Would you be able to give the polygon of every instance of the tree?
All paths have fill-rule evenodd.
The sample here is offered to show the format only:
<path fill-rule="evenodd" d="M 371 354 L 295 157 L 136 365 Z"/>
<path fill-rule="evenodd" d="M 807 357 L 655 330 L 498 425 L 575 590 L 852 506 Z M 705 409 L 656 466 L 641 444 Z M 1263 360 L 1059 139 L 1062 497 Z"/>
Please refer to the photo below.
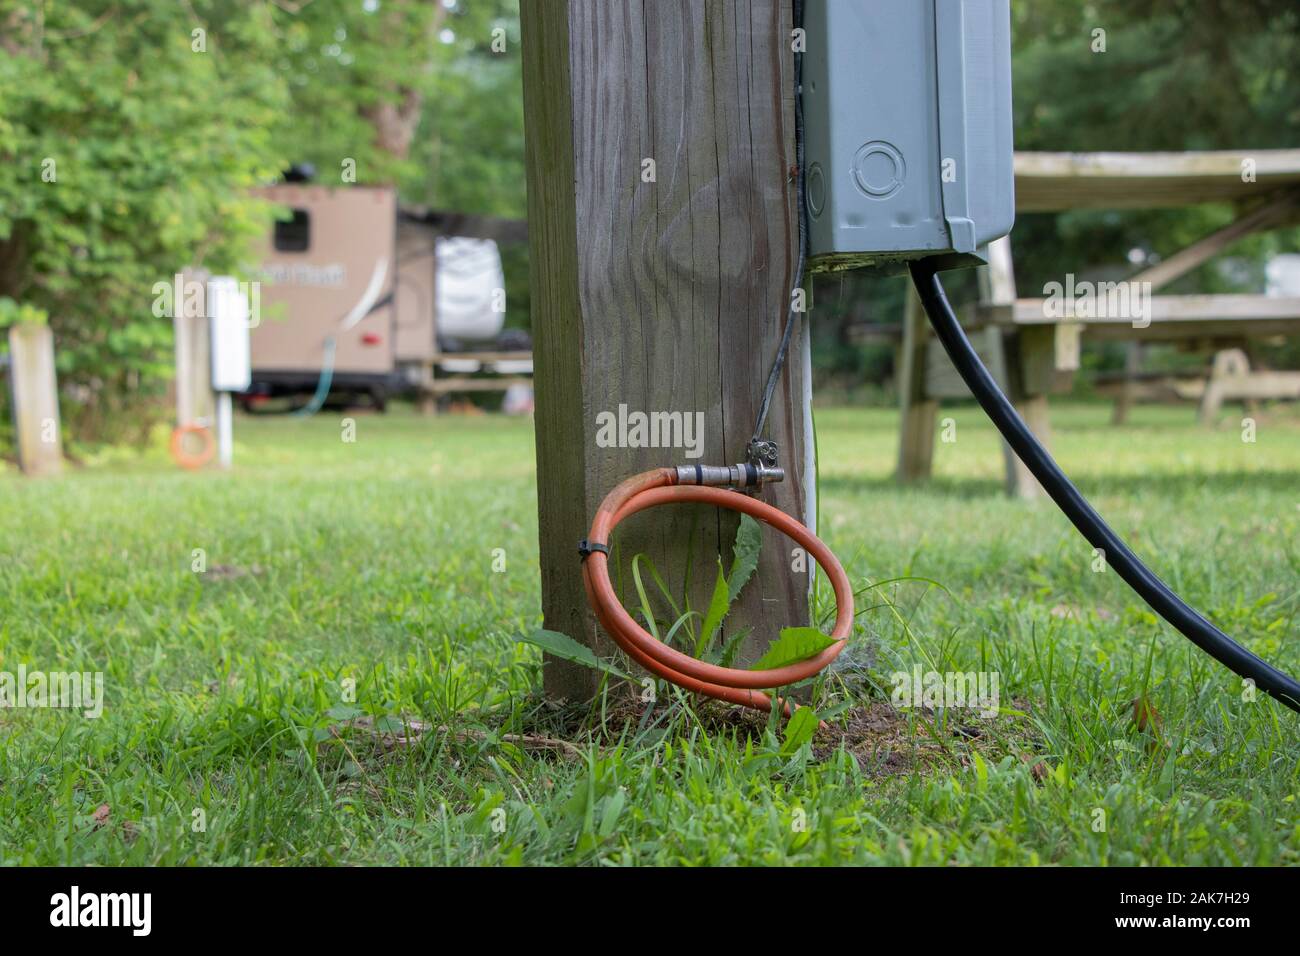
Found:
<path fill-rule="evenodd" d="M 474 151 L 477 157 L 499 157 L 488 132 L 508 127 L 507 136 L 520 145 L 507 161 L 515 181 L 522 183 L 522 112 L 520 108 L 517 5 L 513 0 L 354 0 L 338 4 L 317 1 L 277 7 L 273 15 L 286 41 L 275 61 L 294 103 L 278 133 L 299 159 L 316 165 L 323 183 L 354 182 L 397 186 L 407 202 L 445 205 L 479 213 L 523 214 L 522 186 L 518 187 L 515 207 L 506 211 L 486 190 L 432 189 L 435 164 L 449 132 L 458 146 L 487 148 Z M 345 168 L 355 169 L 355 180 L 340 176 Z M 493 168 L 491 178 L 498 182 L 503 175 Z M 504 42 L 503 54 L 492 50 Z"/>
<path fill-rule="evenodd" d="M 248 188 L 275 175 L 285 163 L 271 133 L 288 100 L 270 62 L 277 41 L 268 7 L 233 3 L 160 4 L 146 0 L 86 0 L 78 5 L 0 2 L 0 298 L 46 312 L 56 337 L 66 425 L 73 436 L 110 439 L 148 426 L 170 372 L 171 321 L 153 315 L 154 287 L 189 265 L 238 274 L 244 263 L 247 240 L 265 231 L 266 205 L 249 198 Z"/>
<path fill-rule="evenodd" d="M 1084 6 L 1070 1 L 1014 5 L 1016 146 L 1017 150 L 1106 151 L 1248 149 L 1294 147 L 1300 138 L 1300 11 L 1291 0 L 1157 0 L 1139 4 L 1114 0 L 1097 0 Z M 1229 208 L 1202 207 L 1176 210 L 1117 213 L 1100 211 L 1020 217 L 1013 237 L 1018 273 L 1030 289 L 1069 268 L 1075 271 L 1106 264 L 1128 270 L 1127 257 L 1166 253 L 1226 223 L 1233 215 Z M 1268 252 L 1296 244 L 1295 234 L 1280 233 L 1243 242 L 1233 249 L 1260 267 Z M 1221 291 L 1233 282 L 1210 263 L 1181 280 L 1170 291 Z M 1256 268 L 1246 281 L 1263 282 Z"/>
<path fill-rule="evenodd" d="M 1136 151 L 1283 148 L 1300 144 L 1300 10 L 1293 0 L 1119 0 L 1039 0 L 1012 4 L 1015 146 L 1020 151 Z M 1167 210 L 1087 211 L 1019 216 L 1012 237 L 1018 281 L 1025 295 L 1066 271 L 1106 270 L 1119 277 L 1136 270 L 1148 256 L 1167 254 L 1229 222 L 1235 212 L 1224 205 Z M 818 280 L 818 321 L 812 325 L 820 382 L 829 373 L 853 374 L 860 366 L 851 352 L 834 344 L 853 311 L 845 306 L 861 299 L 871 303 L 874 315 L 901 318 L 902 280 L 831 276 Z M 1212 261 L 1163 291 L 1190 293 L 1262 289 L 1264 261 L 1275 252 L 1300 250 L 1300 230 L 1291 229 L 1245 239 L 1230 250 L 1239 267 L 1228 272 Z M 976 294 L 968 278 L 954 275 L 948 284 L 954 297 Z M 1122 364 L 1122 346 L 1112 346 L 1104 361 Z"/>
<path fill-rule="evenodd" d="M 343 3 L 317 2 L 278 7 L 274 13 L 285 41 L 275 64 L 294 101 L 277 135 L 296 161 L 311 162 L 323 184 L 395 185 L 404 204 L 522 219 L 525 213 L 522 83 L 518 0 L 349 0 Z M 510 326 L 528 325 L 528 260 L 525 246 L 505 246 L 502 250 Z"/>

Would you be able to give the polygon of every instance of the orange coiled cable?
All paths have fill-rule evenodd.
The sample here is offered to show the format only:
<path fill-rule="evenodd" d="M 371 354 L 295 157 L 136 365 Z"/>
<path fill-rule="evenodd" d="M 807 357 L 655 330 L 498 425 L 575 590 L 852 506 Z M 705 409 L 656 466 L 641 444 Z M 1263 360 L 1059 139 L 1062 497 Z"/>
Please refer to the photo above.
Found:
<path fill-rule="evenodd" d="M 631 617 L 617 598 L 609 576 L 607 554 L 593 549 L 585 557 L 583 572 L 588 599 L 602 626 L 625 652 L 644 669 L 676 685 L 713 698 L 764 711 L 771 709 L 773 701 L 760 690 L 787 687 L 816 675 L 839 655 L 852 631 L 854 616 L 853 594 L 847 575 L 833 553 L 803 524 L 771 505 L 727 488 L 699 485 L 679 485 L 676 468 L 659 468 L 629 478 L 613 489 L 598 508 L 590 530 L 590 541 L 607 545 L 614 528 L 625 518 L 656 505 L 678 502 L 699 502 L 742 512 L 779 530 L 802 546 L 828 574 L 836 597 L 837 615 L 831 636 L 836 641 L 811 658 L 774 669 L 754 671 L 724 667 L 700 661 L 657 640 Z M 777 701 L 788 715 L 790 708 L 784 701 Z"/>
<path fill-rule="evenodd" d="M 196 423 L 186 423 L 173 429 L 170 441 L 170 452 L 175 462 L 181 467 L 187 470 L 196 470 L 204 467 L 212 461 L 217 451 L 216 441 L 211 431 L 204 426 Z M 201 440 L 198 452 L 190 452 L 185 447 L 185 439 L 192 435 Z"/>

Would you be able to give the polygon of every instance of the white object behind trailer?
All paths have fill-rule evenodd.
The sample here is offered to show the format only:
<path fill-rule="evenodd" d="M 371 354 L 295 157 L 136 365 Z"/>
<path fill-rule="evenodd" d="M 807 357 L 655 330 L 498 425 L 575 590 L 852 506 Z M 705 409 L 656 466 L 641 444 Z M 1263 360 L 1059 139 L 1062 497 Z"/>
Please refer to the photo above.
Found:
<path fill-rule="evenodd" d="M 457 237 L 437 239 L 436 306 L 437 331 L 441 336 L 475 342 L 492 341 L 501 331 L 505 322 L 504 273 L 498 245 L 492 240 Z"/>

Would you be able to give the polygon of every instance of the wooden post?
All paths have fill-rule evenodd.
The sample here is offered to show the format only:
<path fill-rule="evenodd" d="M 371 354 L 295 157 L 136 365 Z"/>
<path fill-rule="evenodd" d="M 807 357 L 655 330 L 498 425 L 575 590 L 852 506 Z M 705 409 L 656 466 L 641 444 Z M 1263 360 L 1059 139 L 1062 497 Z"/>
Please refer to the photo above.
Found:
<path fill-rule="evenodd" d="M 204 315 L 187 317 L 178 303 L 174 320 L 175 381 L 174 385 L 178 426 L 199 423 L 211 425 L 215 416 L 215 399 L 211 386 L 211 368 L 209 319 Z"/>
<path fill-rule="evenodd" d="M 522 8 L 526 138 L 536 379 L 536 425 L 544 624 L 610 655 L 614 647 L 588 610 L 576 548 L 602 498 L 618 481 L 651 467 L 694 462 L 728 464 L 743 461 L 759 401 L 784 325 L 797 247 L 796 192 L 788 168 L 795 162 L 790 4 L 781 0 L 645 3 L 640 0 L 525 0 Z M 728 551 L 736 524 L 732 514 L 684 505 L 635 516 L 616 535 L 612 576 L 627 605 L 636 605 L 629 569 L 634 554 L 646 552 L 680 601 L 687 587 L 695 610 L 706 609 L 720 550 Z M 761 564 L 727 627 L 753 626 L 741 656 L 751 661 L 782 626 L 807 622 L 808 576 L 791 570 L 791 544 L 775 532 L 765 531 Z M 806 330 L 797 327 L 768 423 L 788 479 L 763 491 L 763 497 L 804 521 L 808 473 L 805 381 Z M 701 456 L 689 459 L 682 448 L 600 447 L 597 415 L 619 413 L 621 404 L 629 412 L 677 412 L 703 420 Z M 591 695 L 599 676 L 578 666 L 548 659 L 544 679 L 548 693 L 580 698 Z"/>
<path fill-rule="evenodd" d="M 1006 351 L 1007 335 L 997 325 L 990 325 L 987 331 L 990 352 L 1001 365 L 1002 372 L 991 366 L 991 370 L 1029 428 L 1044 445 L 1050 447 L 1050 431 L 1046 390 L 1040 388 L 1034 391 L 1027 389 L 1022 372 L 1027 357 L 1020 353 L 1016 362 L 1009 361 Z M 982 269 L 981 285 L 986 302 L 992 305 L 1014 306 L 1017 296 L 1015 276 L 1009 236 L 988 244 L 988 266 Z M 1034 499 L 1042 493 L 1042 488 L 1032 474 L 1007 443 L 1002 441 L 1005 469 L 1005 486 L 1008 494 L 1025 499 Z M 1022 351 L 1027 343 L 1023 339 L 1020 344 Z"/>
<path fill-rule="evenodd" d="M 46 325 L 19 323 L 10 328 L 8 337 L 11 361 L 12 402 L 14 413 L 19 464 L 24 473 L 32 476 L 53 475 L 61 472 L 63 460 L 52 329 Z"/>
<path fill-rule="evenodd" d="M 438 409 L 438 397 L 435 390 L 435 367 L 436 359 L 421 364 L 420 375 L 420 384 L 418 406 L 419 413 L 424 416 L 436 416 Z"/>
<path fill-rule="evenodd" d="M 1212 361 L 1211 370 L 1199 408 L 1199 418 L 1202 425 L 1209 427 L 1215 427 L 1220 416 L 1223 403 L 1232 389 L 1232 384 L 1244 382 L 1250 376 L 1250 363 L 1244 349 L 1235 348 L 1221 350 L 1215 354 Z M 1243 391 L 1238 384 L 1237 393 Z"/>
<path fill-rule="evenodd" d="M 205 314 L 192 318 L 192 369 L 193 407 L 194 420 L 209 426 L 214 422 L 216 414 L 216 397 L 212 387 L 212 365 L 210 320 Z"/>
<path fill-rule="evenodd" d="M 191 381 L 191 354 L 190 323 L 185 319 L 182 308 L 177 308 L 173 317 L 174 347 L 174 374 L 173 389 L 176 414 L 176 426 L 181 427 L 193 421 L 193 397 Z"/>
<path fill-rule="evenodd" d="M 1130 412 L 1137 399 L 1137 380 L 1141 370 L 1143 346 L 1139 341 L 1133 341 L 1126 344 L 1124 376 L 1119 392 L 1116 397 L 1112 413 L 1111 424 L 1118 426 L 1126 423 Z"/>
<path fill-rule="evenodd" d="M 193 321 L 184 314 L 184 310 L 178 307 L 173 318 L 175 375 L 174 384 L 176 415 L 176 425 L 180 427 L 195 423 L 195 385 Z"/>
<path fill-rule="evenodd" d="M 909 281 L 906 296 L 903 323 L 903 339 L 900 354 L 898 386 L 901 412 L 899 458 L 897 476 L 900 483 L 906 484 L 929 478 L 932 474 L 936 418 L 939 405 L 936 399 L 928 397 L 926 386 L 929 325 L 919 298 Z"/>

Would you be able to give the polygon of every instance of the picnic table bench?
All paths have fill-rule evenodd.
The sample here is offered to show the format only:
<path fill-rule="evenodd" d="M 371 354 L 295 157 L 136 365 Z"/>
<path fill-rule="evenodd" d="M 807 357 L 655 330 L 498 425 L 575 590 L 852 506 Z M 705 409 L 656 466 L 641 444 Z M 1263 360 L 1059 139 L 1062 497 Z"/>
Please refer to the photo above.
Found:
<path fill-rule="evenodd" d="M 1300 297 L 1253 294 L 1209 295 L 1150 295 L 1139 315 L 1102 307 L 1100 293 L 1089 308 L 1078 308 L 1076 299 L 1063 310 L 1047 296 L 1022 298 L 1017 291 L 1009 238 L 991 244 L 988 265 L 980 268 L 980 300 L 961 311 L 964 325 L 988 367 L 1038 438 L 1050 446 L 1048 396 L 1070 390 L 1077 372 L 1083 335 L 1090 341 L 1122 340 L 1137 344 L 1130 352 L 1129 371 L 1136 374 L 1140 345 L 1163 341 L 1212 350 L 1239 348 L 1249 339 L 1300 333 Z M 1078 209 L 1158 209 L 1210 202 L 1233 203 L 1238 212 L 1233 222 L 1101 291 L 1120 297 L 1160 289 L 1201 265 L 1244 236 L 1300 222 L 1300 149 L 1234 152 L 1144 153 L 1017 153 L 1014 160 L 1018 212 L 1057 212 Z M 930 334 L 918 300 L 911 293 L 905 311 L 899 370 L 901 426 L 898 478 L 905 483 L 927 478 L 932 470 L 936 418 L 941 400 L 970 396 L 939 343 Z M 1201 405 L 1204 419 L 1226 399 L 1296 396 L 1295 373 L 1255 372 L 1236 364 Z M 1003 445 L 1008 493 L 1030 499 L 1042 490 L 1010 449 Z M 1117 396 L 1124 410 L 1141 388 Z"/>

